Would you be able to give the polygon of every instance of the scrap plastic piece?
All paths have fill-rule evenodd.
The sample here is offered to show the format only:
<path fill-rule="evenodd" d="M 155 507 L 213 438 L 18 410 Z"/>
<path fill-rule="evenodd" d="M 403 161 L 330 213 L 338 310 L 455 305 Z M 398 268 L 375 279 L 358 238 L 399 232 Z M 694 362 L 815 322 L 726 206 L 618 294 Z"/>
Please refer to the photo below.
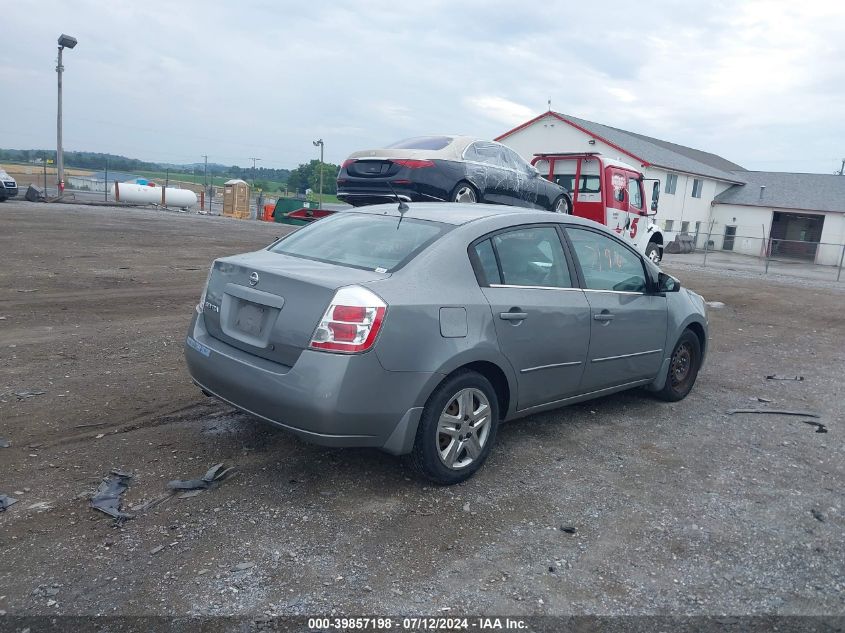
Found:
<path fill-rule="evenodd" d="M 787 377 L 775 375 L 766 375 L 766 379 L 770 380 L 791 381 L 803 381 L 805 380 L 804 376 L 797 375 L 795 376 Z"/>
<path fill-rule="evenodd" d="M 4 511 L 10 506 L 18 501 L 18 499 L 8 496 L 4 494 L 0 494 L 0 511 Z"/>
<path fill-rule="evenodd" d="M 10 441 L 3 438 L 0 438 L 0 448 L 7 448 L 11 446 L 11 442 Z"/>
<path fill-rule="evenodd" d="M 120 508 L 120 495 L 128 489 L 129 483 L 133 475 L 129 473 L 113 470 L 108 477 L 103 480 L 91 501 L 91 507 L 100 511 L 118 520 L 125 520 L 133 518 L 135 515 L 121 511 Z"/>
<path fill-rule="evenodd" d="M 213 484 L 222 480 L 234 467 L 224 469 L 224 463 L 219 463 L 210 468 L 201 479 L 189 480 L 173 480 L 168 483 L 167 487 L 172 490 L 200 490 L 209 488 Z"/>

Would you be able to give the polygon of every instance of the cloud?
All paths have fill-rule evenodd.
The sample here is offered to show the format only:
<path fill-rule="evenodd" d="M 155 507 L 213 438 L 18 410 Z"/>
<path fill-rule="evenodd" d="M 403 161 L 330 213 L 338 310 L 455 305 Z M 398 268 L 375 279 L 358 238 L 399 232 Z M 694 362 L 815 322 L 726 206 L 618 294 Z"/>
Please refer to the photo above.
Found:
<path fill-rule="evenodd" d="M 496 122 L 500 122 L 506 125 L 513 125 L 521 123 L 537 115 L 531 108 L 499 96 L 482 95 L 478 96 L 464 97 L 464 103 L 469 109 Z"/>
<path fill-rule="evenodd" d="M 55 142 L 55 39 L 62 30 L 78 37 L 80 44 L 65 57 L 65 146 L 70 149 L 110 152 L 169 162 L 195 162 L 203 153 L 216 162 L 245 165 L 249 156 L 262 156 L 264 165 L 290 167 L 313 157 L 312 139 L 325 138 L 327 159 L 338 162 L 355 150 L 427 133 L 463 133 L 492 138 L 546 110 L 549 97 L 555 110 L 721 154 L 748 167 L 833 171 L 845 133 L 845 6 L 838 4 L 715 0 L 709 3 L 656 0 L 647 11 L 623 11 L 613 3 L 573 6 L 481 0 L 405 3 L 398 12 L 366 0 L 339 0 L 333 4 L 244 0 L 238 4 L 153 0 L 144 3 L 42 0 L 38 13 L 19 2 L 5 7 L 0 76 L 3 81 L 0 123 L 0 146 L 51 147 Z"/>

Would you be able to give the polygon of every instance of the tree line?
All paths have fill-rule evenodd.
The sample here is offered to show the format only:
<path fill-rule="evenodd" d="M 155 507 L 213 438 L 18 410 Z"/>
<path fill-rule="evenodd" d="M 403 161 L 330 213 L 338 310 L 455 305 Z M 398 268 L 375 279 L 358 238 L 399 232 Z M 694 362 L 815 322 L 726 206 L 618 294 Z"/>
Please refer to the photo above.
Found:
<path fill-rule="evenodd" d="M 179 164 L 152 162 L 106 153 L 71 151 L 64 151 L 64 166 L 95 171 L 103 171 L 107 166 L 110 170 L 130 172 L 137 171 L 169 171 L 174 174 L 203 174 L 205 169 L 205 163 Z M 250 181 L 254 180 L 271 181 L 286 183 L 291 170 L 257 167 L 253 173 L 252 167 L 228 166 L 217 163 L 208 163 L 208 172 L 210 176 L 223 176 Z M 0 161 L 28 163 L 49 159 L 55 160 L 56 150 L 35 150 L 0 149 Z"/>
<path fill-rule="evenodd" d="M 302 192 L 309 188 L 316 193 L 320 191 L 320 161 L 313 159 L 308 163 L 301 164 L 290 172 L 287 181 L 288 190 L 292 192 Z M 322 164 L 323 184 L 323 193 L 333 195 L 337 193 L 336 179 L 341 166 L 327 162 Z"/>
<path fill-rule="evenodd" d="M 242 167 L 236 165 L 228 166 L 217 163 L 208 163 L 208 176 L 220 176 L 243 179 L 266 191 L 276 189 L 293 193 L 303 193 L 307 188 L 316 193 L 320 190 L 320 161 L 313 159 L 309 162 L 301 164 L 293 170 L 258 167 L 253 171 L 252 166 Z M 197 163 L 185 165 L 144 161 L 114 154 L 76 151 L 64 151 L 65 166 L 96 171 L 105 170 L 107 163 L 110 170 L 127 172 L 144 171 L 164 172 L 169 170 L 172 175 L 183 174 L 204 174 L 205 163 Z M 31 150 L 0 149 L 0 161 L 28 163 L 49 159 L 55 159 L 56 152 L 52 150 Z M 323 192 L 332 195 L 337 194 L 336 179 L 341 166 L 331 163 L 323 163 Z"/>

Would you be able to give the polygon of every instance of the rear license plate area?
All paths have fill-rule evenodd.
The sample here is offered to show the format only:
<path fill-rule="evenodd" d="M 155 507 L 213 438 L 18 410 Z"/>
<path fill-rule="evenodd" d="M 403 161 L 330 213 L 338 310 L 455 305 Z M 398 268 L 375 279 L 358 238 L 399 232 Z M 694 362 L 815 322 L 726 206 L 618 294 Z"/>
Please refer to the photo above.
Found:
<path fill-rule="evenodd" d="M 266 330 L 268 323 L 268 316 L 270 308 L 248 301 L 239 298 L 236 303 L 232 325 L 235 330 L 251 337 L 262 338 Z"/>
<path fill-rule="evenodd" d="M 366 161 L 358 161 L 354 164 L 353 162 L 354 170 L 359 176 L 379 176 L 385 174 L 389 171 L 390 164 L 386 162 Z"/>

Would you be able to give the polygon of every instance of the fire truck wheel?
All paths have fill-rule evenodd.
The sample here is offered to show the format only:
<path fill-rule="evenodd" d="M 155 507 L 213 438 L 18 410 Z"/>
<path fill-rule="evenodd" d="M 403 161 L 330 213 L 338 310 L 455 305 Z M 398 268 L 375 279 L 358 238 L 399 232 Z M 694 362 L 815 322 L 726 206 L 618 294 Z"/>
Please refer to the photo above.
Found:
<path fill-rule="evenodd" d="M 559 196 L 554 202 L 552 206 L 552 211 L 558 213 L 568 215 L 572 213 L 571 205 L 569 199 L 565 196 Z"/>
<path fill-rule="evenodd" d="M 659 264 L 662 258 L 658 245 L 654 242 L 649 242 L 646 248 L 645 252 L 645 256 L 649 259 L 655 264 Z"/>

